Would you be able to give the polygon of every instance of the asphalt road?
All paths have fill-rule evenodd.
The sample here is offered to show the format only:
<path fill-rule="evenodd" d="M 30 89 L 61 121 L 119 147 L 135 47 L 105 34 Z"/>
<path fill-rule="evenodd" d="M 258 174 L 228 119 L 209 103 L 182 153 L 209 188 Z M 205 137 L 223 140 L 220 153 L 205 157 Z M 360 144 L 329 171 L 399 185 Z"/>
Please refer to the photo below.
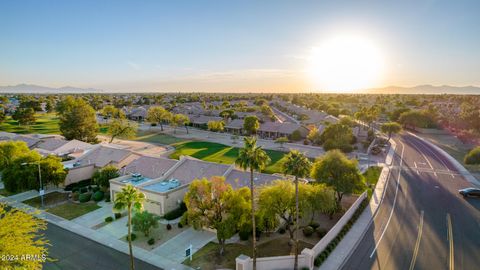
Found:
<path fill-rule="evenodd" d="M 384 197 L 384 200 L 365 235 L 343 266 L 343 269 L 440 269 L 450 269 L 480 269 L 480 199 L 476 198 L 465 199 L 457 193 L 459 189 L 471 186 L 455 169 L 453 165 L 443 156 L 424 142 L 410 135 L 404 134 L 395 138 L 397 148 Z"/>
<path fill-rule="evenodd" d="M 45 263 L 43 269 L 57 269 L 80 270 L 88 269 L 89 270 L 112 270 L 129 269 L 130 262 L 128 255 L 73 233 L 55 225 L 49 223 L 45 235 L 50 242 L 49 253 L 49 257 L 54 259 L 54 261 Z M 135 259 L 135 265 L 138 270 L 158 270 L 161 269 L 139 260 Z"/>

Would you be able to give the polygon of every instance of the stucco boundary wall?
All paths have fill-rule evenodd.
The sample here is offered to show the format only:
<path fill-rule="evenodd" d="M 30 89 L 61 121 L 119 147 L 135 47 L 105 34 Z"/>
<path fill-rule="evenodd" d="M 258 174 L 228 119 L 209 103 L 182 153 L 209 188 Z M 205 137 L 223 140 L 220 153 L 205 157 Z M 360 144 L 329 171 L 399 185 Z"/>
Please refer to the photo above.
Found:
<path fill-rule="evenodd" d="M 413 136 L 424 142 L 434 149 L 442 155 L 449 160 L 449 161 L 458 171 L 464 178 L 472 184 L 478 187 L 480 187 L 480 183 L 463 165 L 445 151 L 441 148 L 428 140 L 417 135 L 411 132 L 407 132 L 408 134 Z"/>
<path fill-rule="evenodd" d="M 359 197 L 332 228 L 328 232 L 312 249 L 304 249 L 298 256 L 298 268 L 301 269 L 303 268 L 314 269 L 314 260 L 340 232 L 344 226 L 351 218 L 362 202 L 367 196 L 367 192 L 363 192 Z M 257 259 L 257 264 L 256 266 L 257 270 L 287 270 L 293 269 L 295 256 L 291 255 L 285 256 L 263 257 Z M 236 270 L 253 270 L 253 259 L 248 256 L 242 255 L 236 258 Z"/>

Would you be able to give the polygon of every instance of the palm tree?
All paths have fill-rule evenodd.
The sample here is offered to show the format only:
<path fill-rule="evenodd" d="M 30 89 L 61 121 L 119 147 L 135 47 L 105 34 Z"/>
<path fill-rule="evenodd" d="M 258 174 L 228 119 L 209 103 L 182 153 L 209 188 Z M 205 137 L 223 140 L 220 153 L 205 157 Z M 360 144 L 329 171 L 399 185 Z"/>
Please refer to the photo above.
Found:
<path fill-rule="evenodd" d="M 298 178 L 303 178 L 310 174 L 311 167 L 312 165 L 309 159 L 302 153 L 296 150 L 291 150 L 287 156 L 286 155 L 286 160 L 283 166 L 283 170 L 285 174 L 293 175 L 295 178 L 295 192 L 296 208 L 295 215 L 296 213 L 295 230 L 295 256 L 294 269 L 297 270 L 298 268 L 298 242 L 299 220 L 299 197 Z"/>
<path fill-rule="evenodd" d="M 128 213 L 128 233 L 127 237 L 129 245 L 129 251 L 130 255 L 131 265 L 130 269 L 134 270 L 134 263 L 132 246 L 131 239 L 131 219 L 132 209 L 139 211 L 143 208 L 143 203 L 145 199 L 145 195 L 139 191 L 131 185 L 127 185 L 121 189 L 123 190 L 116 194 L 115 197 L 114 204 L 113 208 L 118 211 L 121 211 L 127 209 Z"/>
<path fill-rule="evenodd" d="M 256 233 L 255 216 L 254 193 L 254 171 L 259 171 L 263 170 L 270 161 L 270 158 L 262 148 L 256 144 L 258 140 L 254 137 L 244 137 L 244 148 L 240 149 L 239 154 L 237 158 L 235 163 L 240 167 L 245 170 L 250 169 L 250 182 L 251 200 L 252 222 L 252 231 L 253 237 L 252 241 L 253 251 L 253 270 L 256 270 Z"/>

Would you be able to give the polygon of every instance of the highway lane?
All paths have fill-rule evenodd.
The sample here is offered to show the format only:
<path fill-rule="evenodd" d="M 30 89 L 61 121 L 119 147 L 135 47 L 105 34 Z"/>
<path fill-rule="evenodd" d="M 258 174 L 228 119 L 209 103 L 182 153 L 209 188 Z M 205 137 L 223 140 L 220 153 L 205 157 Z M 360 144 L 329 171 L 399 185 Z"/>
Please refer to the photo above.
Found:
<path fill-rule="evenodd" d="M 345 263 L 342 269 L 480 269 L 480 199 L 463 199 L 458 193 L 458 189 L 471 186 L 455 169 L 446 158 L 419 139 L 407 134 L 395 138 L 397 147 L 383 202 L 362 240 Z"/>

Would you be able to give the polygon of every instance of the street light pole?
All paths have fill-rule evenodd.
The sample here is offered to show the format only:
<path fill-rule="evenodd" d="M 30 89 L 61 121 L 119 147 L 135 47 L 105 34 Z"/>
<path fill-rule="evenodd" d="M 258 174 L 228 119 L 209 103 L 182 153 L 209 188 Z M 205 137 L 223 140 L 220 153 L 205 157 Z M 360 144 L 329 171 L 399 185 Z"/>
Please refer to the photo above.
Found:
<path fill-rule="evenodd" d="M 24 163 L 20 164 L 23 166 L 30 165 L 37 165 L 38 167 L 38 171 L 40 187 L 39 194 L 40 192 L 41 202 L 41 208 L 44 208 L 44 200 L 43 196 L 44 192 L 43 187 L 41 175 L 41 169 L 40 162 L 33 162 L 31 163 Z"/>

